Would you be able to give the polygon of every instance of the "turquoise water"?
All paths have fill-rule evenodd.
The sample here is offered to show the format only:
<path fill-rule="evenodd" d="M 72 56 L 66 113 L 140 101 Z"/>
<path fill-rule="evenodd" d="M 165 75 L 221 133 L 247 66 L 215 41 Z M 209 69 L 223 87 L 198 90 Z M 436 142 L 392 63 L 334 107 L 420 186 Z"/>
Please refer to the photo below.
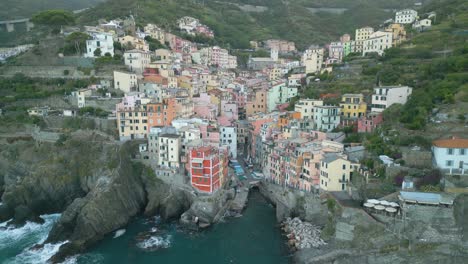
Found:
<path fill-rule="evenodd" d="M 241 218 L 231 218 L 222 223 L 215 225 L 206 231 L 194 233 L 188 233 L 179 229 L 175 224 L 166 225 L 156 224 L 152 221 L 140 219 L 130 225 L 123 236 L 116 238 L 109 237 L 100 243 L 87 254 L 78 258 L 78 263 L 164 263 L 191 263 L 195 264 L 202 263 L 237 263 L 276 264 L 289 263 L 288 251 L 275 219 L 275 211 L 258 192 L 251 192 L 248 206 Z M 154 235 L 142 242 L 136 240 L 140 233 L 156 228 L 158 229 Z M 147 251 L 140 248 L 151 245 L 157 244 L 163 247 L 155 251 Z"/>
<path fill-rule="evenodd" d="M 86 254 L 70 259 L 66 263 L 88 264 L 93 263 L 137 263 L 189 263 L 193 264 L 204 263 L 228 263 L 283 264 L 290 262 L 288 250 L 275 219 L 275 209 L 265 201 L 263 197 L 257 192 L 251 192 L 248 205 L 242 217 L 236 218 L 230 218 L 202 232 L 189 232 L 181 229 L 176 223 L 168 224 L 161 224 L 157 218 L 146 219 L 138 218 L 127 227 L 124 234 L 116 238 L 114 233 L 99 243 Z M 42 248 L 35 250 L 30 247 L 45 240 L 54 222 L 59 220 L 60 214 L 43 216 L 46 224 L 29 223 L 21 228 L 5 228 L 5 223 L 0 224 L 0 263 L 17 264 L 15 263 L 34 264 L 43 263 L 57 251 L 61 244 L 47 244 Z"/>

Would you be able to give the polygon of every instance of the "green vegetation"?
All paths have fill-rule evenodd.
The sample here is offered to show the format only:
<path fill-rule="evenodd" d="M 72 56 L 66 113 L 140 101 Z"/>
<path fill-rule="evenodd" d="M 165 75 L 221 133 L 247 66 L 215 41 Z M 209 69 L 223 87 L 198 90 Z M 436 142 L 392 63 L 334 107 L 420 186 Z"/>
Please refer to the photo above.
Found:
<path fill-rule="evenodd" d="M 152 36 L 146 36 L 145 39 L 149 45 L 149 49 L 152 51 L 154 51 L 158 49 L 167 49 L 167 47 L 159 42 L 159 41 L 152 38 L 150 37 Z"/>
<path fill-rule="evenodd" d="M 65 40 L 65 44 L 61 51 L 64 55 L 79 55 L 83 54 L 86 50 L 86 40 L 90 39 L 90 37 L 88 34 L 80 32 L 73 32 L 73 33 L 66 37 Z"/>
<path fill-rule="evenodd" d="M 88 115 L 99 117 L 106 117 L 110 114 L 109 113 L 100 108 L 88 107 L 84 107 L 79 109 L 79 115 L 82 116 L 90 116 Z"/>
<path fill-rule="evenodd" d="M 43 25 L 45 25 L 53 27 L 57 27 L 67 25 L 73 25 L 75 22 L 75 18 L 72 12 L 64 10 L 46 10 L 48 11 L 43 11 L 36 14 L 31 18 L 31 21 L 36 24 Z"/>
<path fill-rule="evenodd" d="M 86 8 L 104 1 L 102 0 L 39 0 L 16 0 L 14 1 L 2 1 L 2 8 L 0 8 L 0 17 L 6 19 L 14 19 L 31 17 L 34 14 L 40 11 L 51 9 L 76 10 Z"/>
<path fill-rule="evenodd" d="M 90 80 L 76 80 L 54 79 L 31 78 L 21 74 L 17 74 L 13 77 L 9 78 L 0 78 L 0 96 L 0 104 L 5 103 L 12 102 L 24 99 L 33 99 L 46 98 L 52 95 L 60 95 L 69 94 L 73 89 L 86 87 L 90 84 Z"/>
<path fill-rule="evenodd" d="M 468 46 L 466 42 L 468 35 L 464 31 L 468 26 L 468 17 L 466 1 L 460 0 L 450 0 L 435 3 L 426 7 L 425 11 L 436 11 L 440 22 L 429 30 L 415 35 L 405 46 L 389 49 L 379 63 L 364 65 L 363 72 L 364 76 L 371 76 L 377 80 L 383 85 L 405 84 L 414 87 L 413 94 L 405 105 L 398 109 L 392 109 L 392 114 L 386 116 L 400 116 L 399 121 L 405 124 L 408 129 L 416 130 L 424 128 L 433 107 L 442 104 L 452 104 L 456 102 L 458 93 L 461 93 L 460 101 L 465 101 L 468 78 Z"/>
<path fill-rule="evenodd" d="M 92 130 L 96 128 L 96 126 L 94 120 L 83 117 L 72 117 L 64 119 L 63 128 L 66 129 L 73 131 L 81 129 L 87 129 Z"/>
<path fill-rule="evenodd" d="M 110 19 L 121 16 L 127 16 L 131 12 L 138 15 L 137 20 L 138 24 L 154 23 L 168 30 L 176 32 L 175 24 L 176 20 L 184 16 L 191 16 L 197 18 L 215 31 L 215 40 L 204 38 L 200 36 L 193 37 L 195 42 L 212 44 L 216 43 L 224 47 L 239 48 L 249 48 L 249 40 L 264 40 L 270 38 L 281 38 L 293 41 L 302 49 L 313 43 L 322 44 L 337 38 L 344 33 L 353 33 L 355 28 L 367 25 L 378 25 L 383 19 L 393 17 L 392 13 L 387 12 L 382 8 L 408 6 L 412 4 L 396 0 L 390 2 L 381 0 L 373 1 L 368 0 L 354 1 L 335 1 L 331 4 L 324 1 L 318 3 L 301 0 L 282 1 L 278 0 L 262 1 L 251 1 L 247 0 L 227 1 L 207 0 L 203 1 L 171 0 L 150 1 L 146 0 L 110 0 L 101 6 L 84 12 L 79 18 L 80 23 L 87 24 L 102 18 Z M 314 13 L 304 7 L 330 7 L 334 5 L 349 8 L 342 14 L 322 12 Z M 242 11 L 234 2 L 241 4 L 263 5 L 269 8 L 264 12 L 252 12 Z"/>

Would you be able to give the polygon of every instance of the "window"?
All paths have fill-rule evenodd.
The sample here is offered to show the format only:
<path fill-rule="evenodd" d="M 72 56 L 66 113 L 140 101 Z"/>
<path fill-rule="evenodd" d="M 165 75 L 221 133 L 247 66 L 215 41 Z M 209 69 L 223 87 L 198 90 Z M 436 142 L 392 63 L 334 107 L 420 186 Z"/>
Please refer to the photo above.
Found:
<path fill-rule="evenodd" d="M 465 153 L 465 149 L 460 149 L 460 155 L 465 155 L 466 151 Z"/>
<path fill-rule="evenodd" d="M 342 166 L 343 171 L 344 170 L 346 170 L 346 165 L 344 163 Z"/>
<path fill-rule="evenodd" d="M 447 154 L 449 155 L 453 155 L 454 153 L 453 149 L 449 148 L 448 150 L 447 148 Z"/>
<path fill-rule="evenodd" d="M 447 168 L 448 167 L 452 167 L 453 165 L 453 160 L 447 160 L 446 163 Z"/>

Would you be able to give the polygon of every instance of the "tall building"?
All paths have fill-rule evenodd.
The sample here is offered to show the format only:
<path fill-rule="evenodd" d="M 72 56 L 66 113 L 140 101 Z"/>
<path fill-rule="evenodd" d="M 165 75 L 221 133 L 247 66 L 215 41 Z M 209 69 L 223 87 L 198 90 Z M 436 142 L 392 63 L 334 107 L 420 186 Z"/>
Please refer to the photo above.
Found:
<path fill-rule="evenodd" d="M 314 107 L 317 106 L 323 106 L 323 102 L 322 100 L 312 99 L 300 99 L 295 105 L 295 111 L 300 113 L 302 119 L 313 119 L 314 117 L 313 112 L 314 114 Z"/>
<path fill-rule="evenodd" d="M 356 28 L 355 35 L 355 52 L 362 52 L 363 50 L 364 41 L 368 39 L 373 32 L 374 34 L 374 29 L 371 27 L 365 27 L 357 29 Z"/>
<path fill-rule="evenodd" d="M 340 123 L 340 107 L 338 106 L 334 106 L 329 105 L 325 106 L 315 106 L 313 115 L 314 117 L 314 125 L 316 130 L 325 131 L 329 132 L 336 128 L 337 128 Z"/>
<path fill-rule="evenodd" d="M 160 128 L 152 127 L 149 134 L 148 144 L 148 148 L 150 155 L 151 160 L 155 165 L 160 167 L 175 168 L 179 168 L 181 164 L 180 162 L 181 146 L 181 140 L 180 136 L 177 131 L 174 127 L 166 127 Z"/>
<path fill-rule="evenodd" d="M 411 24 L 417 19 L 418 15 L 417 11 L 410 9 L 406 9 L 396 12 L 395 17 L 395 23 L 404 24 Z"/>
<path fill-rule="evenodd" d="M 385 31 L 390 32 L 392 32 L 392 46 L 396 46 L 401 44 L 404 41 L 406 41 L 406 31 L 403 25 L 401 24 L 393 23 L 386 28 Z"/>
<path fill-rule="evenodd" d="M 220 172 L 222 164 L 220 161 L 219 152 L 215 147 L 209 146 L 200 146 L 192 149 L 189 153 L 189 172 L 191 179 L 191 183 L 194 188 L 201 192 L 210 193 L 214 193 L 221 187 Z"/>
<path fill-rule="evenodd" d="M 142 74 L 151 61 L 151 57 L 150 52 L 143 51 L 139 50 L 129 50 L 131 51 L 126 51 L 124 54 L 124 61 L 129 70 L 138 74 Z"/>
<path fill-rule="evenodd" d="M 351 162 L 344 157 L 335 153 L 324 154 L 320 168 L 320 189 L 324 191 L 345 191 L 351 179 L 352 166 Z"/>
<path fill-rule="evenodd" d="M 304 52 L 302 56 L 301 61 L 302 66 L 305 66 L 305 72 L 306 74 L 313 73 L 318 73 L 320 72 L 322 68 L 324 52 L 323 48 L 313 47 L 311 47 L 305 51 Z"/>

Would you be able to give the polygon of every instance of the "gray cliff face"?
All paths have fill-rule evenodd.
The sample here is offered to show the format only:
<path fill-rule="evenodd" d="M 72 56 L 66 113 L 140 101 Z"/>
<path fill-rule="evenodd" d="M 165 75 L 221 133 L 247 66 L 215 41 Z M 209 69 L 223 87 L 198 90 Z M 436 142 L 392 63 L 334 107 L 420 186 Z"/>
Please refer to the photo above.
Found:
<path fill-rule="evenodd" d="M 306 221 L 312 222 L 317 225 L 324 225 L 327 221 L 327 209 L 320 199 L 305 193 L 266 182 L 262 182 L 259 187 L 260 193 L 276 206 L 276 217 L 278 222 L 282 222 L 288 217 L 299 217 Z"/>

